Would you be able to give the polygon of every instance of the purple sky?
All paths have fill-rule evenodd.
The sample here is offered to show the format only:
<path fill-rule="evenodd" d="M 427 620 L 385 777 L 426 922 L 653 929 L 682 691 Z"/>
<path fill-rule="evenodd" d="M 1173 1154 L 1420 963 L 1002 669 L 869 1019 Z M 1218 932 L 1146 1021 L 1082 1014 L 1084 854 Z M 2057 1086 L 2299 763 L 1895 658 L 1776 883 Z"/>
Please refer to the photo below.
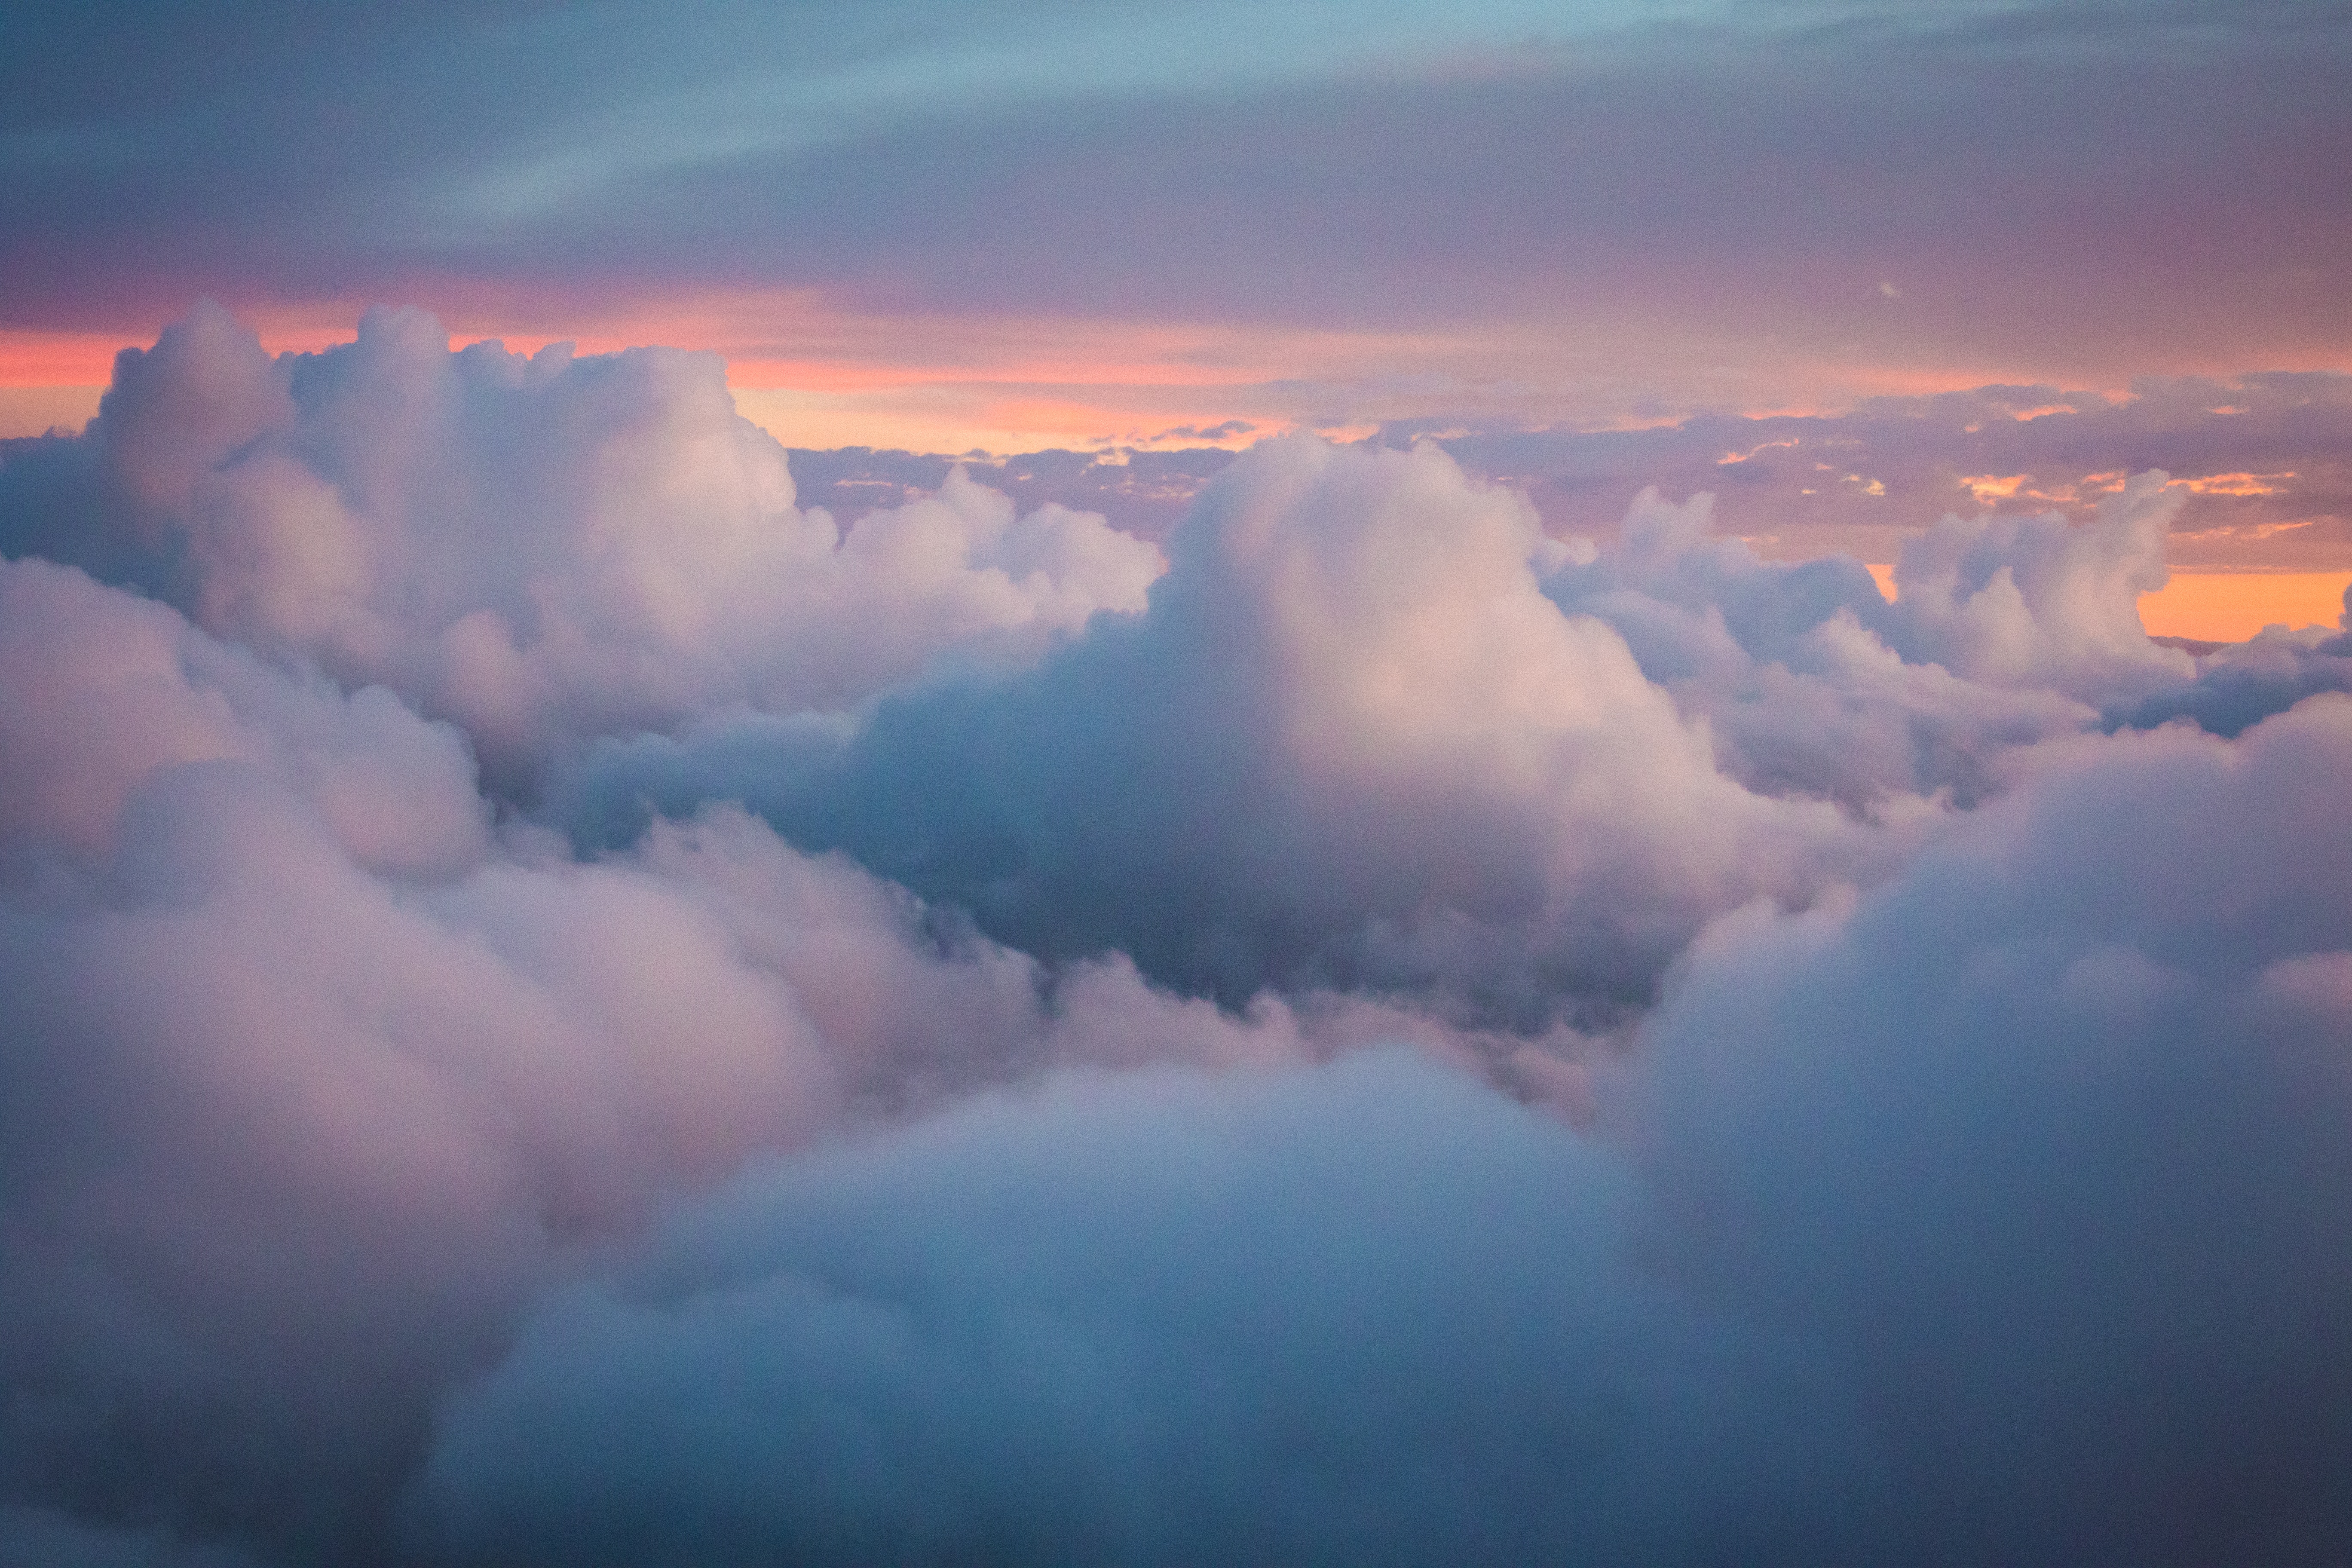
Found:
<path fill-rule="evenodd" d="M 18 432 L 93 401 L 107 357 L 209 295 L 257 323 L 272 346 L 323 347 L 370 301 L 425 304 L 462 335 L 718 348 L 751 412 L 792 446 L 998 451 L 1181 442 L 1185 428 L 1606 428 L 1712 413 L 1840 412 L 1866 398 L 2008 385 L 2122 395 L 2142 378 L 2352 368 L 2350 30 L 2330 4 L 1339 5 L 1291 0 L 1252 6 L 887 6 L 379 9 L 16 7 L 0 104 L 0 375 Z"/>
<path fill-rule="evenodd" d="M 0 1568 L 2343 1568 L 2352 1541 L 2352 9 L 2183 0 L 1362 0 L 9 5 L 0 14 Z"/>

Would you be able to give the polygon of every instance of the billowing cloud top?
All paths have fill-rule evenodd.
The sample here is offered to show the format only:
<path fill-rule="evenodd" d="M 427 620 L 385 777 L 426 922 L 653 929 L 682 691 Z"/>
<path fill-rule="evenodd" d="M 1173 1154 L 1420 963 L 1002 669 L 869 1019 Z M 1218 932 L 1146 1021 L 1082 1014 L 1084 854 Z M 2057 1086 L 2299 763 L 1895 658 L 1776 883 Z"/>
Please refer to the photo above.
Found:
<path fill-rule="evenodd" d="M 845 707 L 952 647 L 968 659 L 1019 658 L 1102 609 L 1134 610 L 1163 564 L 1159 551 L 1053 503 L 1017 520 L 1003 498 L 952 475 L 935 495 L 839 529 L 825 511 L 800 512 L 783 451 L 733 411 L 717 359 L 656 349 L 580 362 L 560 348 L 523 360 L 486 343 L 452 354 L 439 324 L 418 312 L 371 311 L 353 343 L 321 355 L 274 361 L 225 312 L 207 307 L 119 365 L 116 384 L 85 440 L 30 454 L 4 521 L 8 542 L 180 594 L 197 620 L 218 634 L 316 662 L 348 684 L 383 683 L 432 713 L 458 719 L 501 777 L 560 737 L 671 726 L 691 714 L 729 704 L 786 711 Z M 45 479 L 100 512 L 94 521 L 43 489 Z"/>
<path fill-rule="evenodd" d="M 2200 658 L 2149 640 L 2135 616 L 2189 490 L 2143 471 L 2080 515 L 1955 514 L 1912 540 L 1889 599 L 1854 559 L 1768 560 L 1724 531 L 1710 496 L 1644 490 L 1600 541 L 1549 532 L 1524 490 L 1471 477 L 1443 447 L 1268 440 L 1221 467 L 1160 544 L 956 472 L 858 517 L 802 507 L 785 450 L 738 416 L 708 357 L 452 352 L 428 317 L 383 311 L 330 352 L 278 357 L 212 310 L 124 356 L 96 424 L 0 458 L 0 1562 L 177 1564 L 1363 1562 L 2333 1563 L 2352 1551 L 2352 628 L 2306 628 Z"/>

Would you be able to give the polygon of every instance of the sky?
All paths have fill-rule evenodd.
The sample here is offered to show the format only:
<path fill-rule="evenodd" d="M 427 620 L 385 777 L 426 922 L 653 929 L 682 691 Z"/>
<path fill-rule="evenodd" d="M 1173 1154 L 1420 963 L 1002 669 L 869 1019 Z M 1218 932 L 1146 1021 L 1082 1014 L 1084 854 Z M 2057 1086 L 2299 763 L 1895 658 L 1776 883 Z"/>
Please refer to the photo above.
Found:
<path fill-rule="evenodd" d="M 1748 4 L 65 6 L 24 0 L 0 29 L 0 1568 L 1515 1563 L 2331 1568 L 2352 1558 L 2352 16 L 2325 5 Z"/>
<path fill-rule="evenodd" d="M 1837 416 L 1970 391 L 2032 410 L 2193 398 L 2228 411 L 2250 377 L 2318 376 L 2305 427 L 2186 445 L 2151 434 L 2122 460 L 2030 477 L 2011 502 L 2147 466 L 2221 487 L 2230 502 L 2191 508 L 2184 566 L 2350 573 L 2339 378 L 2352 367 L 2352 208 L 2338 174 L 2352 146 L 2340 109 L 2352 47 L 2340 5 L 2002 0 L 1927 5 L 1819 0 L 1511 4 L 562 6 L 13 6 L 0 144 L 0 433 L 23 436 L 89 418 L 115 353 L 210 298 L 255 326 L 273 350 L 324 348 L 373 302 L 428 308 L 462 341 L 676 345 L 720 353 L 741 409 L 792 447 L 941 454 L 1226 447 L 1300 427 L 1346 438 L 1633 431 L 1724 417 Z M 1885 529 L 1913 529 L 2014 476 L 1960 462 L 1933 494 L 1867 509 Z M 1672 475 L 1622 475 L 1609 505 Z M 1782 552 L 1856 546 L 1829 532 Z"/>

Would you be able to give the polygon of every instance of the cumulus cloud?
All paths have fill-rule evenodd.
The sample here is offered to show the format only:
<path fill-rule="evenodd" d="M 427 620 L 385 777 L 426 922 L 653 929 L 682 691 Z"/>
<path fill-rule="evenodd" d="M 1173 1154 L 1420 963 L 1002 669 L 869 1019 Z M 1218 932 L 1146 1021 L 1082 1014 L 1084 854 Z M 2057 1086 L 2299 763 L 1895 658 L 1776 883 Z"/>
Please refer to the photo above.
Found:
<path fill-rule="evenodd" d="M 500 1368 L 447 1410 L 419 1507 L 460 1561 L 1181 1561 L 1271 1551 L 1304 1561 L 1875 1561 L 2325 1563 L 2352 1541 L 2352 1377 L 2338 1345 L 2352 1311 L 2352 1094 L 2341 1068 L 2352 1037 L 2352 836 L 2309 782 L 2352 763 L 2352 701 L 2315 702 L 2231 742 L 2187 731 L 2068 744 L 1891 884 L 1839 909 L 1738 913 L 1702 936 L 1618 1082 L 1635 1161 L 1393 1057 L 1274 1080 L 1080 1080 L 758 1174 L 685 1217 L 625 1276 L 550 1300 Z"/>
<path fill-rule="evenodd" d="M 845 517 L 894 505 L 940 487 L 959 466 L 990 488 L 1012 497 L 1024 512 L 1054 504 L 1102 515 L 1122 531 L 1150 540 L 1163 540 L 1187 511 L 1202 487 L 1236 456 L 1221 447 L 1145 450 L 1118 447 L 1094 451 L 1051 449 L 1003 457 L 971 452 L 959 458 L 862 447 L 812 449 L 792 447 L 788 455 L 801 501 Z"/>
<path fill-rule="evenodd" d="M 2060 516 L 2084 522 L 2136 473 L 2160 468 L 2173 476 L 2184 497 L 2170 520 L 2165 557 L 2182 567 L 2333 571 L 2352 548 L 2352 374 L 2310 372 L 2138 379 L 2122 395 L 2044 385 L 1991 385 L 1926 396 L 1870 398 L 1844 412 L 1751 416 L 1709 412 L 1633 429 L 1530 425 L 1457 416 L 1384 422 L 1370 444 L 1400 449 L 1433 440 L 1473 476 L 1523 490 L 1555 535 L 1613 540 L 1641 491 L 1719 495 L 1725 525 L 1775 560 L 1796 563 L 1837 552 L 1891 564 L 1910 538 L 1947 515 Z M 1206 482 L 1237 456 L 1218 448 L 1143 452 L 1113 448 L 971 458 L 974 471 L 1031 509 L 1050 500 L 1102 513 L 1129 532 L 1163 538 Z M 887 503 L 938 486 L 958 459 L 899 451 L 793 449 L 791 459 L 803 496 L 840 510 Z"/>
<path fill-rule="evenodd" d="M 239 761 L 310 803 L 349 856 L 373 869 L 425 874 L 464 867 L 482 852 L 488 816 L 474 789 L 473 764 L 461 738 L 446 725 L 426 722 L 380 687 L 347 697 L 320 680 L 290 679 L 241 649 L 212 640 L 166 607 L 98 585 L 78 571 L 34 560 L 0 564 L 0 853 L 22 864 L 27 858 L 68 856 L 83 864 L 101 862 L 118 847 L 125 805 L 142 784 L 165 768 L 210 761 Z"/>
<path fill-rule="evenodd" d="M 208 306 L 168 331 L 152 352 L 127 351 L 91 431 L 0 469 L 0 547 L 47 554 L 165 594 L 206 628 L 269 653 L 313 661 L 346 683 L 382 682 L 429 713 L 462 723 L 501 783 L 524 786 L 549 749 L 572 737 L 663 728 L 719 706 L 776 710 L 846 706 L 950 653 L 982 662 L 1019 662 L 1102 610 L 1134 611 L 1163 563 L 1156 548 L 1054 503 L 1017 518 L 1006 499 L 951 472 L 936 491 L 839 528 L 828 513 L 798 510 L 783 449 L 734 412 L 717 358 L 655 348 L 580 361 L 561 345 L 523 360 L 489 342 L 451 353 L 440 324 L 417 310 L 369 312 L 354 342 L 319 355 L 271 358 L 224 312 Z"/>
<path fill-rule="evenodd" d="M 1127 951 L 1158 976 L 1240 1000 L 1267 983 L 1438 988 L 1472 1013 L 1526 1021 L 1561 1006 L 1638 1004 L 1700 921 L 1760 893 L 1796 903 L 1874 869 L 1933 818 L 1932 797 L 1975 798 L 1994 787 L 2008 751 L 2084 728 L 2109 703 L 2181 685 L 2194 661 L 2147 638 L 2137 595 L 2162 580 L 2162 532 L 2180 501 L 2160 473 L 2142 477 L 2084 526 L 2060 517 L 1948 519 L 1906 552 L 1893 605 L 1853 561 L 1770 563 L 1712 531 L 1709 497 L 1677 505 L 1645 492 L 1607 552 L 1551 541 L 1514 492 L 1470 482 L 1443 453 L 1347 451 L 1301 438 L 1262 446 L 1219 475 L 1170 544 L 1174 564 L 1142 619 L 1072 646 L 1011 680 L 959 681 L 884 700 L 863 730 L 771 722 L 608 745 L 568 779 L 562 810 L 588 833 L 634 830 L 643 801 L 679 811 L 707 798 L 747 799 L 795 837 L 843 847 L 884 873 L 972 909 L 1003 940 L 1045 952 Z"/>
<path fill-rule="evenodd" d="M 1018 1098 L 988 1098 L 880 1142 L 843 1147 L 754 1173 L 677 1221 L 625 1274 L 551 1297 L 495 1373 L 447 1408 L 415 1507 L 427 1538 L 460 1563 L 661 1563 L 1265 1561 L 1393 1563 L 1474 1561 L 1685 1562 L 1836 1549 L 1856 1523 L 1828 1505 L 1869 1467 L 1838 1384 L 1792 1346 L 1706 1316 L 1633 1268 L 1626 1168 L 1558 1124 L 1409 1057 L 1379 1055 L 1303 1074 L 1062 1079 Z"/>
<path fill-rule="evenodd" d="M 9 1133 L 0 1172 L 10 1244 L 0 1269 L 5 1486 L 100 1519 L 254 1535 L 279 1549 L 350 1558 L 381 1532 L 379 1490 L 416 1441 L 434 1391 L 488 1351 L 503 1319 L 571 1253 L 625 1231 L 667 1194 L 722 1177 L 742 1155 L 1058 1061 L 1278 1061 L 1426 1026 L 1337 1004 L 1310 1019 L 1273 1003 L 1244 1020 L 1151 991 L 1118 963 L 1053 973 L 842 862 L 802 857 L 740 816 L 656 834 L 628 857 L 583 867 L 531 829 L 490 830 L 455 735 L 372 687 L 349 699 L 216 644 L 169 610 L 40 562 L 0 567 L 0 751 L 10 763 L 0 806 L 0 977 L 13 1001 L 0 1046 Z"/>
<path fill-rule="evenodd" d="M 676 809 L 709 797 L 746 799 L 795 838 L 841 846 L 882 873 L 971 909 L 1003 940 L 1049 953 L 1122 950 L 1154 974 L 1240 1001 L 1267 983 L 1435 988 L 1475 1013 L 1528 1023 L 1580 1000 L 1598 1007 L 1634 1003 L 1705 917 L 1762 893 L 1801 903 L 1832 880 L 1865 873 L 1887 837 L 1815 799 L 1756 795 L 1719 771 L 1708 737 L 1644 673 L 1617 630 L 1545 598 L 1540 575 L 1574 553 L 1543 535 L 1522 498 L 1468 481 L 1441 451 L 1372 454 L 1299 437 L 1262 445 L 1221 475 L 1170 543 L 1173 565 L 1139 620 L 1105 627 L 1013 679 L 940 683 L 885 700 L 854 734 L 778 723 L 604 746 L 568 784 L 563 810 L 595 827 L 633 824 L 641 799 Z"/>
<path fill-rule="evenodd" d="M 2352 1542 L 2352 1374 L 2341 1345 L 2352 1311 L 2352 1082 L 2343 1070 L 2352 1038 L 2352 837 L 2328 780 L 2352 763 L 2352 700 L 2325 696 L 2227 742 L 2184 728 L 2065 746 L 1895 880 L 1843 910 L 1734 916 L 1699 941 L 1675 991 L 1645 1027 L 1648 1158 L 1661 1258 L 1705 1297 L 1843 1347 L 1898 1474 L 1919 1557 L 1986 1562 L 2326 1563 Z"/>
<path fill-rule="evenodd" d="M 1854 560 L 1773 563 L 1719 530 L 1712 501 L 1645 493 L 1601 542 L 1555 539 L 1521 492 L 1475 479 L 1445 453 L 1269 441 L 1224 466 L 1159 548 L 948 471 L 845 530 L 798 503 L 783 451 L 732 415 L 713 365 L 684 355 L 453 354 L 425 318 L 386 312 L 327 354 L 272 359 L 225 317 L 203 311 L 123 363 L 91 432 L 12 448 L 0 476 L 0 1562 L 187 1564 L 969 1561 L 2336 1563 L 2352 1542 L 2351 1267 L 2351 852 L 2336 784 L 2352 770 L 2344 637 L 2283 631 L 2200 660 L 2149 643 L 2135 615 L 2184 492 L 2147 474 L 2085 517 L 1968 511 L 1913 539 L 1890 603 Z"/>
<path fill-rule="evenodd" d="M 2137 476 L 2117 494 L 2101 502 L 2091 523 L 2075 527 L 2055 511 L 2026 520 L 1986 515 L 1969 522 L 1948 517 L 1906 547 L 1896 566 L 1898 637 L 1922 658 L 1985 685 L 2039 688 L 2096 700 L 2173 683 L 2193 668 L 2186 653 L 2151 643 L 2137 616 L 2137 596 L 2165 584 L 2164 537 L 2184 498 L 2159 470 Z"/>
<path fill-rule="evenodd" d="M 2194 679 L 2172 683 L 2134 702 L 2116 704 L 2109 710 L 2110 726 L 2146 728 L 2181 719 L 2216 734 L 2233 735 L 2267 716 L 2286 711 L 2309 696 L 2324 691 L 2352 692 L 2352 589 L 2347 589 L 2347 606 L 2340 629 L 2270 627 L 2245 643 L 2222 647 L 2199 659 Z"/>
<path fill-rule="evenodd" d="M 1671 693 L 1684 712 L 1708 724 L 1721 765 L 1752 789 L 1776 795 L 1815 795 L 1864 811 L 1909 795 L 1948 793 L 1969 800 L 1986 790 L 2000 757 L 2011 747 L 2081 729 L 2091 710 L 2055 689 L 2024 679 L 1995 686 L 1969 679 L 1975 669 L 1921 657 L 1948 623 L 1989 621 L 1947 573 L 1911 568 L 1904 598 L 1890 606 L 1859 563 L 1832 556 L 1792 564 L 1763 562 L 1745 542 L 1716 533 L 1712 494 L 1671 504 L 1653 488 L 1634 498 L 1614 547 L 1559 566 L 1543 580 L 1544 592 L 1565 611 L 1600 618 L 1622 635 L 1645 675 Z M 1998 581 L 1995 602 L 2007 605 L 2015 532 L 1985 517 L 1971 524 L 1948 518 L 1935 547 L 1948 554 L 1973 541 L 1979 555 L 1976 595 Z M 2059 590 L 2137 630 L 2136 602 L 2127 581 L 2085 582 L 2070 562 L 2035 574 L 2040 597 Z M 1995 626 L 2023 676 L 2036 673 L 2033 613 L 2021 609 Z M 2063 520 L 2052 520 L 2030 538 L 2067 533 Z M 1932 602 L 1923 606 L 1919 578 L 1933 575 Z M 2150 659 L 2167 657 L 2140 637 Z"/>

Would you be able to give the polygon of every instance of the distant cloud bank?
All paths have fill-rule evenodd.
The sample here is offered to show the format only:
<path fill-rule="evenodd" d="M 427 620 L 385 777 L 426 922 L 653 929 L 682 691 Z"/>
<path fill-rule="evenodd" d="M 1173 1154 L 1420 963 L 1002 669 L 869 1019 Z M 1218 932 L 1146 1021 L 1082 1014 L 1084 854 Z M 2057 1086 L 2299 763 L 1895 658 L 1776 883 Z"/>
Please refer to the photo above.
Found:
<path fill-rule="evenodd" d="M 1523 489 L 1554 533 L 1607 537 L 1643 488 L 1717 493 L 1723 524 L 1777 559 L 1834 552 L 1891 563 L 1907 539 L 1948 512 L 2055 512 L 2084 519 L 2135 473 L 2162 468 L 2188 492 L 2168 543 L 2168 559 L 2191 570 L 2352 571 L 2352 374 L 2284 372 L 2228 379 L 2149 378 L 2119 395 L 1999 385 L 1931 396 L 1874 398 L 1842 415 L 1700 415 L 1635 429 L 1530 428 L 1439 420 L 1391 421 L 1370 439 L 1393 448 L 1433 440 L 1471 474 Z M 1157 538 L 1176 521 L 1202 484 L 1234 456 L 1220 449 L 1056 452 L 957 458 L 851 448 L 792 454 L 803 493 L 843 510 L 938 486 L 954 463 L 1032 506 L 1049 500 L 1100 511 L 1124 529 Z"/>

